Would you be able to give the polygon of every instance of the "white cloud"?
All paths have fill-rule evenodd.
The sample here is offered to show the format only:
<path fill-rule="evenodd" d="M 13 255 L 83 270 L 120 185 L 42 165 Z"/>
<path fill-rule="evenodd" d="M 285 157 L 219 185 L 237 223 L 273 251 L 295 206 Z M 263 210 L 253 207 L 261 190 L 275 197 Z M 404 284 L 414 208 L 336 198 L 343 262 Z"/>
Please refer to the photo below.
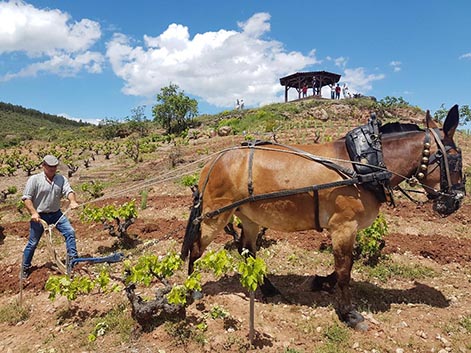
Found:
<path fill-rule="evenodd" d="M 344 57 L 341 57 L 334 59 L 334 62 L 336 66 L 343 68 L 345 68 L 347 64 L 348 60 L 348 59 Z"/>
<path fill-rule="evenodd" d="M 466 53 L 462 55 L 458 58 L 461 59 L 471 59 L 471 53 Z"/>
<path fill-rule="evenodd" d="M 354 93 L 356 92 L 364 94 L 372 89 L 372 82 L 386 78 L 384 74 L 367 74 L 364 68 L 360 67 L 353 69 L 345 69 L 344 74 L 342 77 L 342 81 L 348 83 L 350 92 Z"/>
<path fill-rule="evenodd" d="M 172 24 L 162 33 L 155 37 L 144 35 L 144 46 L 134 46 L 131 39 L 122 34 L 116 34 L 107 45 L 107 56 L 116 75 L 123 79 L 125 84 L 123 90 L 125 94 L 151 97 L 159 92 L 161 87 L 167 86 L 171 82 L 176 84 L 188 94 L 198 96 L 212 105 L 223 107 L 233 106 L 236 99 L 243 98 L 247 105 L 257 105 L 269 102 L 280 101 L 283 91 L 278 78 L 298 71 L 318 62 L 312 50 L 307 56 L 299 52 L 287 52 L 279 41 L 264 39 L 264 35 L 270 31 L 270 15 L 266 13 L 257 13 L 246 21 L 238 23 L 240 31 L 230 31 L 222 29 L 216 32 L 197 33 L 192 39 L 188 27 L 180 24 Z"/>
<path fill-rule="evenodd" d="M 392 67 L 394 72 L 398 72 L 401 71 L 401 67 L 402 63 L 399 61 L 391 61 L 389 65 Z"/>
<path fill-rule="evenodd" d="M 60 116 L 70 120 L 73 120 L 79 122 L 89 123 L 95 125 L 99 125 L 102 120 L 103 119 L 93 118 L 77 118 L 73 117 L 66 113 L 60 113 L 55 115 Z"/>
<path fill-rule="evenodd" d="M 96 22 L 87 19 L 83 19 L 77 22 L 72 22 L 69 15 L 58 10 L 40 9 L 19 0 L 13 0 L 8 2 L 0 2 L 0 55 L 17 52 L 24 53 L 33 60 L 32 64 L 16 73 L 11 73 L 3 76 L 2 81 L 22 76 L 35 75 L 40 71 L 46 71 L 61 75 L 74 74 L 83 69 L 92 72 L 101 72 L 101 67 L 104 61 L 101 54 L 89 50 L 101 37 L 100 25 Z M 53 67 L 57 64 L 58 68 Z"/>
<path fill-rule="evenodd" d="M 91 73 L 99 73 L 102 71 L 102 67 L 104 60 L 102 53 L 92 52 L 86 52 L 75 56 L 65 54 L 55 55 L 48 60 L 31 64 L 17 72 L 7 74 L 0 78 L 0 81 L 7 81 L 15 78 L 24 77 L 34 77 L 43 72 L 47 72 L 64 77 L 69 77 L 74 76 L 83 69 Z"/>

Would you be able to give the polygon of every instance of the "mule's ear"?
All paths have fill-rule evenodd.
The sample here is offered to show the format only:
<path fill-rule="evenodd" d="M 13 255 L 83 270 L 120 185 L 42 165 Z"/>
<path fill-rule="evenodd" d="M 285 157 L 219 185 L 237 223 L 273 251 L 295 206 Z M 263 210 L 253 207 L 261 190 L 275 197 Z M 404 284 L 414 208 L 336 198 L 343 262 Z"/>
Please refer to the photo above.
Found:
<path fill-rule="evenodd" d="M 459 123 L 459 112 L 458 105 L 454 105 L 449 111 L 447 115 L 447 117 L 444 123 L 443 130 L 446 136 L 450 138 L 453 138 L 453 136 Z"/>
<path fill-rule="evenodd" d="M 426 113 L 425 121 L 427 129 L 428 128 L 438 128 L 437 124 L 435 122 L 432 118 L 429 110 L 427 110 Z"/>

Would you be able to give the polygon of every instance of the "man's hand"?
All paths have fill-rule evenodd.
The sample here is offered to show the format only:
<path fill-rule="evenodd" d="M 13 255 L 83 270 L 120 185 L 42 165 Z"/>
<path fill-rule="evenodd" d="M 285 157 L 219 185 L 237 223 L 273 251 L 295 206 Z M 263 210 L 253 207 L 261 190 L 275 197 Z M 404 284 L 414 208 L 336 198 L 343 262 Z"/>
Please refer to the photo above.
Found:
<path fill-rule="evenodd" d="M 36 222 L 40 222 L 40 217 L 38 213 L 37 212 L 33 212 L 35 213 L 32 213 L 31 217 L 31 221 Z"/>
<path fill-rule="evenodd" d="M 72 209 L 75 209 L 79 207 L 79 205 L 75 200 L 71 200 L 70 203 L 69 207 Z"/>
<path fill-rule="evenodd" d="M 70 202 L 69 207 L 70 209 L 74 209 L 79 207 L 79 204 L 77 203 L 76 196 L 74 192 L 70 192 L 67 197 Z"/>

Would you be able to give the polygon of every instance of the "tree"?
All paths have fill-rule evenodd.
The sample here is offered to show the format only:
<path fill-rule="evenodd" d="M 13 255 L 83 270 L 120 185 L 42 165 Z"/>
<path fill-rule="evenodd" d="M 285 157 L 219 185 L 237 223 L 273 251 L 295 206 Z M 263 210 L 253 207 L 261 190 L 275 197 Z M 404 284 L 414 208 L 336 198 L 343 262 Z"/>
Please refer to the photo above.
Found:
<path fill-rule="evenodd" d="M 469 105 L 461 105 L 459 108 L 459 114 L 461 119 L 465 119 L 460 121 L 461 126 L 462 125 L 466 123 L 471 121 L 471 111 Z M 434 118 L 436 121 L 443 122 L 447 115 L 449 110 L 445 106 L 445 104 L 441 104 L 440 108 L 434 113 Z"/>
<path fill-rule="evenodd" d="M 198 104 L 196 100 L 190 98 L 184 94 L 184 92 L 179 90 L 179 86 L 175 84 L 170 84 L 169 86 L 163 87 L 157 97 L 158 104 L 153 106 L 152 113 L 154 117 L 154 121 L 158 122 L 165 129 L 168 134 L 173 133 L 179 133 L 185 130 L 188 126 L 189 120 L 198 114 Z"/>
<path fill-rule="evenodd" d="M 148 122 L 147 118 L 146 118 L 144 110 L 145 110 L 145 106 L 138 106 L 138 107 L 131 109 L 132 115 L 131 117 L 127 117 L 126 120 L 130 130 L 134 132 L 138 132 L 141 137 L 147 136 L 148 130 L 146 122 Z"/>

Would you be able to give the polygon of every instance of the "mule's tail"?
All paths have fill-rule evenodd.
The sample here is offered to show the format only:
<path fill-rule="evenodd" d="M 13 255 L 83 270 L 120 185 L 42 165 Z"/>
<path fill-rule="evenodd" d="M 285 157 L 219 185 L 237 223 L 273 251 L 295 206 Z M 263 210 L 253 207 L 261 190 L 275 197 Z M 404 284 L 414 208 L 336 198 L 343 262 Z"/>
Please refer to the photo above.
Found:
<path fill-rule="evenodd" d="M 201 234 L 201 221 L 200 217 L 202 213 L 202 199 L 199 192 L 198 188 L 196 185 L 192 187 L 193 195 L 193 204 L 187 225 L 184 240 L 182 246 L 180 257 L 185 261 L 190 251 L 193 244 Z"/>

